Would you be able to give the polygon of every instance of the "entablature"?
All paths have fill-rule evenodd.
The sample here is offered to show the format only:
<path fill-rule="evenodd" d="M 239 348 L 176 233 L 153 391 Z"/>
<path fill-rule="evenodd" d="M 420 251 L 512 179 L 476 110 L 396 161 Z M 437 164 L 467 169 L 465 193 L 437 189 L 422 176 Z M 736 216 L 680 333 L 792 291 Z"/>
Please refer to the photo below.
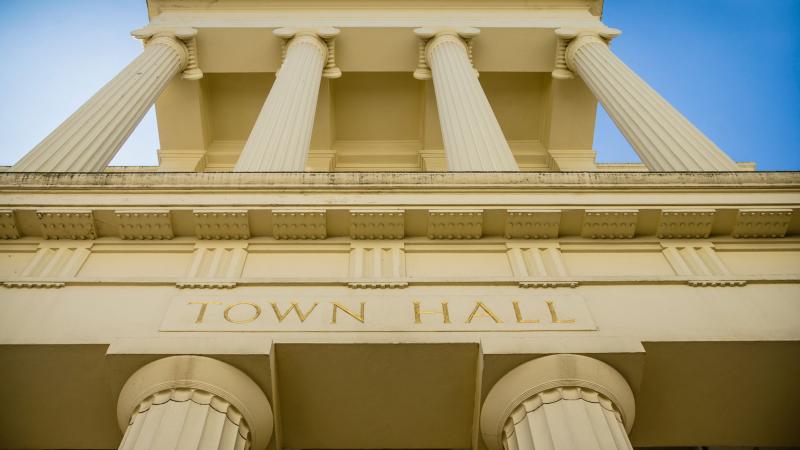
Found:
<path fill-rule="evenodd" d="M 292 240 L 350 237 L 356 239 L 395 239 L 425 237 L 439 241 L 504 237 L 511 239 L 552 239 L 570 237 L 616 240 L 643 238 L 674 239 L 697 239 L 731 237 L 737 239 L 779 238 L 800 234 L 800 180 L 796 173 L 653 174 L 641 173 L 520 173 L 516 174 L 400 173 L 278 173 L 156 174 L 132 173 L 80 174 L 6 174 L 0 175 L 0 197 L 3 202 L 4 238 L 41 237 L 48 239 L 89 239 L 106 237 L 139 240 L 191 237 L 211 240 L 265 237 Z"/>

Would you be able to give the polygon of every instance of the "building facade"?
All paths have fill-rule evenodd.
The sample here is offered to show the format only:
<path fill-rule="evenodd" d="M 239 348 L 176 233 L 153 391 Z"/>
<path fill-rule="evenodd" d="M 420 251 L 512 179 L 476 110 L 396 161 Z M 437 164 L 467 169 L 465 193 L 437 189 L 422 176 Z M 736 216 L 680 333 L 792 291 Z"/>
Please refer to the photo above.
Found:
<path fill-rule="evenodd" d="M 730 158 L 614 54 L 611 43 L 621 33 L 601 22 L 602 0 L 264 0 L 149 0 L 150 23 L 132 34 L 143 42 L 142 53 L 20 161 L 0 172 L 0 448 L 201 449 L 597 449 L 800 446 L 800 178 L 796 172 L 766 173 Z M 160 145 L 158 167 L 108 167 L 109 163 L 150 106 L 156 106 Z M 592 145 L 597 102 L 601 103 L 642 160 L 642 164 L 597 164 Z"/>

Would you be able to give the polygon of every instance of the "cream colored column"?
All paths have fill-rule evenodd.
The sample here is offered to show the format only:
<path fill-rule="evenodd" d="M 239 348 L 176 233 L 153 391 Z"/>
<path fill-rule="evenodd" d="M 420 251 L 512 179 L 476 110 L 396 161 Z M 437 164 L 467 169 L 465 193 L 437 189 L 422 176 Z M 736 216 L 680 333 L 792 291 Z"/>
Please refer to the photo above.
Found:
<path fill-rule="evenodd" d="M 141 368 L 128 379 L 120 394 L 118 405 L 118 419 L 124 435 L 118 449 L 123 450 L 168 449 L 187 450 L 228 450 L 265 449 L 271 438 L 273 425 L 273 418 L 269 402 L 258 386 L 242 372 L 232 366 L 210 358 L 195 356 L 174 356 L 155 361 Z"/>
<path fill-rule="evenodd" d="M 233 171 L 246 171 L 293 172 L 305 170 L 322 76 L 333 78 L 341 77 L 341 72 L 333 63 L 333 40 L 340 30 L 333 28 L 310 30 L 297 30 L 282 27 L 273 33 L 289 42 L 285 44 L 285 57 L 275 81 Z"/>
<path fill-rule="evenodd" d="M 735 171 L 739 169 L 734 161 L 610 51 L 608 42 L 620 34 L 619 30 L 609 29 L 597 31 L 578 31 L 567 29 L 560 29 L 556 31 L 560 41 L 555 78 L 569 77 L 569 73 L 563 68 L 564 61 L 569 69 L 578 74 L 602 104 L 619 129 L 648 168 L 654 171 Z M 565 47 L 566 55 L 562 54 Z"/>
<path fill-rule="evenodd" d="M 576 355 L 552 355 L 524 363 L 506 374 L 490 391 L 484 403 L 481 415 L 481 430 L 484 441 L 490 450 L 616 450 L 633 448 L 627 434 L 633 424 L 635 409 L 633 394 L 625 379 L 609 365 L 588 357 Z"/>
<path fill-rule="evenodd" d="M 9 170 L 17 172 L 94 172 L 104 170 L 173 77 L 184 69 L 184 78 L 194 80 L 201 78 L 202 74 L 197 66 L 195 47 L 196 30 L 189 28 L 166 31 L 146 29 L 134 31 L 133 36 L 146 40 L 144 52 L 132 62 L 57 128 Z"/>
<path fill-rule="evenodd" d="M 480 31 L 476 29 L 442 30 L 428 28 L 415 29 L 415 34 L 423 40 L 427 40 L 424 57 L 430 68 L 416 71 L 414 76 L 420 79 L 425 79 L 432 75 L 437 105 L 448 167 L 449 171 L 518 171 L 519 169 L 503 133 L 478 80 L 478 75 L 471 63 L 471 48 L 465 40 L 472 40 Z"/>

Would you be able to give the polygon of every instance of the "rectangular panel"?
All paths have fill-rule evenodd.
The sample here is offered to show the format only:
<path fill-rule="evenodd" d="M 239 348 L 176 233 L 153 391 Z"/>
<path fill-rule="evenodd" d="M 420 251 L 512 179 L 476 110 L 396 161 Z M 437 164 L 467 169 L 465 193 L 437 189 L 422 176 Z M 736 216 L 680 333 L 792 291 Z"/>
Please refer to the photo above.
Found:
<path fill-rule="evenodd" d="M 161 326 L 161 331 L 395 331 L 501 331 L 596 330 L 595 325 L 582 297 L 572 293 L 503 295 L 482 294 L 427 295 L 350 293 L 335 297 L 317 296 L 306 294 L 269 296 L 268 290 L 257 297 L 222 294 L 187 295 L 174 298 Z"/>

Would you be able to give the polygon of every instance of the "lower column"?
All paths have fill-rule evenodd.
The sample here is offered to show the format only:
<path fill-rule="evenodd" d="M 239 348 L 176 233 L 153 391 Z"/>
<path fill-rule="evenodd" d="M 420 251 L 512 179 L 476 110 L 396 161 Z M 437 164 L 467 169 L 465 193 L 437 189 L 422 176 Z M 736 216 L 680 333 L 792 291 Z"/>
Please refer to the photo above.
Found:
<path fill-rule="evenodd" d="M 609 365 L 585 356 L 573 355 L 551 355 L 522 364 L 504 376 L 492 389 L 484 402 L 481 418 L 481 429 L 484 441 L 490 450 L 591 449 L 604 450 L 633 449 L 627 434 L 632 425 L 635 409 L 632 391 L 622 376 Z"/>
<path fill-rule="evenodd" d="M 265 449 L 271 438 L 273 419 L 269 402 L 258 386 L 242 372 L 232 366 L 210 358 L 195 356 L 174 356 L 155 361 L 141 368 L 128 379 L 120 394 L 118 405 L 118 419 L 124 434 L 119 450 L 160 449 L 203 449 L 228 450 Z"/>

